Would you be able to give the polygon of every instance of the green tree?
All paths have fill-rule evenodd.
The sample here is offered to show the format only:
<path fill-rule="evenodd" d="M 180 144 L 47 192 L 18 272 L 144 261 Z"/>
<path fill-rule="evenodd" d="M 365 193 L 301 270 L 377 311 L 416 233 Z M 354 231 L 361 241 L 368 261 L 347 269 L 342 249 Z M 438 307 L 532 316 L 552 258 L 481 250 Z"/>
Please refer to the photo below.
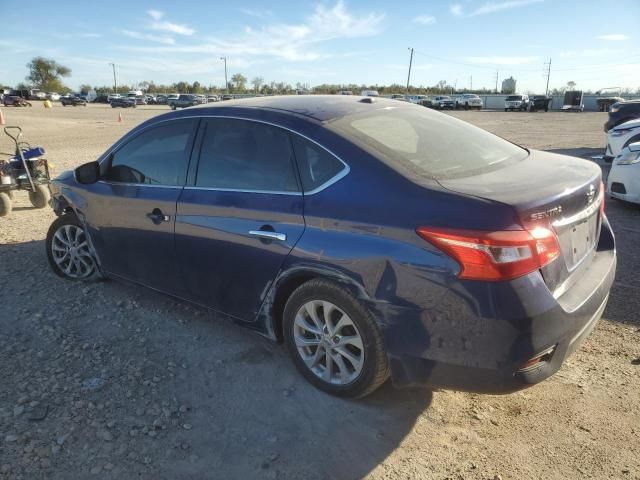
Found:
<path fill-rule="evenodd" d="M 32 83 L 34 87 L 38 88 L 44 91 L 64 91 L 68 90 L 61 81 L 62 77 L 67 77 L 71 75 L 71 69 L 65 66 L 59 64 L 53 60 L 42 57 L 35 57 L 27 65 L 30 74 L 25 78 Z"/>
<path fill-rule="evenodd" d="M 568 81 L 567 84 L 567 90 L 574 90 L 576 86 L 576 82 L 574 81 Z"/>
<path fill-rule="evenodd" d="M 258 92 L 263 84 L 264 84 L 264 79 L 261 77 L 255 77 L 251 80 L 251 84 L 253 85 L 255 94 L 256 93 L 259 93 Z"/>
<path fill-rule="evenodd" d="M 85 94 L 93 90 L 92 86 L 88 84 L 83 84 L 79 86 L 79 89 L 80 93 L 85 93 Z"/>
<path fill-rule="evenodd" d="M 235 73 L 231 78 L 231 83 L 233 84 L 234 88 L 235 91 L 240 92 L 244 91 L 247 82 L 247 78 L 241 74 L 239 73 Z"/>

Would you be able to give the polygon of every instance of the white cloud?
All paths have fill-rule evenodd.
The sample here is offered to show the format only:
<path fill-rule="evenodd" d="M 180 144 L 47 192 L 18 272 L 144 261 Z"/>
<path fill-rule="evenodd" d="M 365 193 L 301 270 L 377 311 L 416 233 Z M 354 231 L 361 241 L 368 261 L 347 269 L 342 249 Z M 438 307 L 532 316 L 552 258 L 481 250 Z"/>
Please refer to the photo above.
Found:
<path fill-rule="evenodd" d="M 461 4 L 455 4 L 450 7 L 450 12 L 455 16 L 463 16 L 470 17 L 503 11 L 510 9 L 523 7 L 531 4 L 543 2 L 545 0 L 508 0 L 510 1 L 495 2 L 491 1 L 487 2 L 476 8 L 466 15 Z"/>
<path fill-rule="evenodd" d="M 416 17 L 412 20 L 414 24 L 415 23 L 418 23 L 424 25 L 431 25 L 436 23 L 436 19 L 434 16 L 426 15 L 421 15 Z"/>
<path fill-rule="evenodd" d="M 604 35 L 600 35 L 596 37 L 597 39 L 611 41 L 622 41 L 630 39 L 630 37 L 626 35 L 622 34 L 608 34 Z"/>
<path fill-rule="evenodd" d="M 474 57 L 467 57 L 463 60 L 469 63 L 496 65 L 518 65 L 529 64 L 540 60 L 542 57 L 534 56 L 478 56 Z"/>
<path fill-rule="evenodd" d="M 222 54 L 230 56 L 269 56 L 294 61 L 310 61 L 330 57 L 311 47 L 330 40 L 371 36 L 380 32 L 384 14 L 372 12 L 361 15 L 355 15 L 346 9 L 342 0 L 339 0 L 331 9 L 319 4 L 312 14 L 304 22 L 297 24 L 286 24 L 280 23 L 268 24 L 258 29 L 245 27 L 242 33 L 234 37 L 210 37 L 206 43 L 186 46 L 148 47 L 126 47 L 126 49 L 136 51 L 146 51 L 170 53 L 206 53 L 216 55 Z"/>
<path fill-rule="evenodd" d="M 174 45 L 175 41 L 172 37 L 166 36 L 159 36 L 151 34 L 147 34 L 135 31 L 125 30 L 121 30 L 121 33 L 128 37 L 138 39 L 170 45 Z"/>
<path fill-rule="evenodd" d="M 165 21 L 162 22 L 153 22 L 149 28 L 153 30 L 160 31 L 168 32 L 188 36 L 192 36 L 195 30 L 185 25 L 177 24 Z"/>
<path fill-rule="evenodd" d="M 164 17 L 164 12 L 152 9 L 147 11 L 148 15 L 150 15 L 154 20 L 159 21 L 160 19 Z"/>
<path fill-rule="evenodd" d="M 463 14 L 463 10 L 462 5 L 458 4 L 453 4 L 455 5 L 451 5 L 450 10 L 451 14 L 455 16 L 462 16 Z"/>

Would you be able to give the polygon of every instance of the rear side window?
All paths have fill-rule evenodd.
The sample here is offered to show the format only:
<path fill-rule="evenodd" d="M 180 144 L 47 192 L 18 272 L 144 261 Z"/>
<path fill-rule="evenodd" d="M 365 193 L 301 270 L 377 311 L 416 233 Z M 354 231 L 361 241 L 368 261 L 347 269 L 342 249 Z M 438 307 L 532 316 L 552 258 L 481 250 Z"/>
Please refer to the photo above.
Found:
<path fill-rule="evenodd" d="M 396 107 L 343 117 L 330 126 L 344 137 L 349 139 L 410 179 L 444 179 L 465 177 L 499 169 L 524 159 L 528 156 L 528 151 L 504 140 L 479 128 L 449 116 L 418 107 Z"/>
<path fill-rule="evenodd" d="M 191 149 L 195 122 L 191 119 L 165 122 L 167 123 L 148 129 L 136 136 L 113 154 L 105 179 L 114 182 L 159 185 L 176 186 L 184 185 L 187 167 Z"/>
<path fill-rule="evenodd" d="M 306 193 L 312 191 L 320 187 L 329 181 L 341 172 L 347 167 L 339 160 L 320 146 L 297 135 L 293 135 L 293 141 L 296 158 L 300 173 L 303 189 Z"/>
<path fill-rule="evenodd" d="M 206 123 L 206 128 L 201 150 L 196 179 L 196 186 L 222 189 L 277 192 L 297 192 L 299 189 L 293 164 L 293 155 L 289 134 L 284 130 L 257 122 L 229 119 L 208 119 Z"/>

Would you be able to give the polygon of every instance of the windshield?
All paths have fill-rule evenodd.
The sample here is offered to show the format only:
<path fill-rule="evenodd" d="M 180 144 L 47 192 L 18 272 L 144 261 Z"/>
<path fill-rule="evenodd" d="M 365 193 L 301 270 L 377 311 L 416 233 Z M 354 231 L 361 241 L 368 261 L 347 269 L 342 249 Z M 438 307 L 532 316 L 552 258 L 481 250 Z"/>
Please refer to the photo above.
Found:
<path fill-rule="evenodd" d="M 449 116 L 418 107 L 412 108 L 387 107 L 387 108 L 344 117 L 330 124 L 329 127 L 355 143 L 407 177 L 413 179 L 446 179 L 464 177 L 499 169 L 528 157 L 528 151 L 472 125 Z"/>
<path fill-rule="evenodd" d="M 511 95 L 513 96 L 509 96 L 505 99 L 508 101 L 517 101 L 522 100 L 522 96 L 516 95 Z"/>

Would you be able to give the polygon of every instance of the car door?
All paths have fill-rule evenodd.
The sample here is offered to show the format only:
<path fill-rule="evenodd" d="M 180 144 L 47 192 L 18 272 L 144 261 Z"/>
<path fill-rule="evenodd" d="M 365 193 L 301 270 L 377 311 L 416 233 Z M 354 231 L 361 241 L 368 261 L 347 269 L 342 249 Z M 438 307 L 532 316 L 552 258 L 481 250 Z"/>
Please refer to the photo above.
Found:
<path fill-rule="evenodd" d="M 249 120 L 210 118 L 202 120 L 197 168 L 189 173 L 191 180 L 182 193 L 178 202 L 175 227 L 177 257 L 182 277 L 189 299 L 245 321 L 253 321 L 282 263 L 304 231 L 303 201 L 295 165 L 289 132 L 274 126 Z"/>
<path fill-rule="evenodd" d="M 127 141 L 110 154 L 101 167 L 101 180 L 91 186 L 87 203 L 86 217 L 102 267 L 108 272 L 162 291 L 179 295 L 179 282 L 175 260 L 174 234 L 176 203 L 184 185 L 197 124 L 197 120 L 192 119 L 169 120 L 144 130 Z"/>

